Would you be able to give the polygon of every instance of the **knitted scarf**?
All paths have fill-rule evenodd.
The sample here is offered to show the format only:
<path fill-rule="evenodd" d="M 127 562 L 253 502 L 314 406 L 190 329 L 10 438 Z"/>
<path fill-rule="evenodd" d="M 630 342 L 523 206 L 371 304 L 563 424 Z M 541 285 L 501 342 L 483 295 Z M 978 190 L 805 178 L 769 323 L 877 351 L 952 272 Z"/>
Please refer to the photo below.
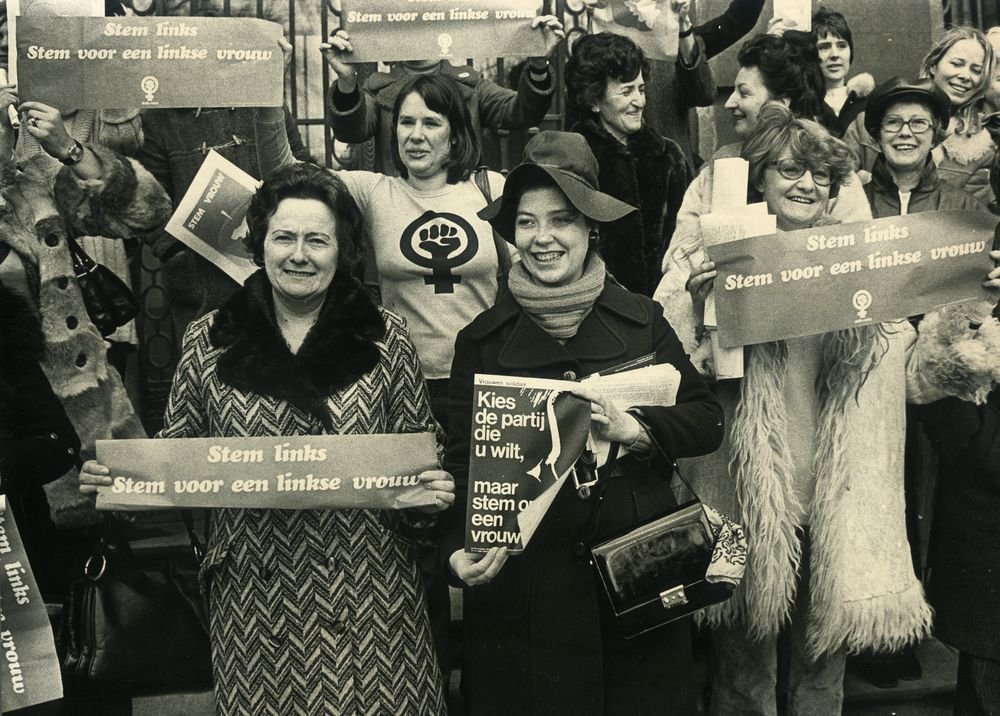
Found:
<path fill-rule="evenodd" d="M 512 265 L 508 279 L 509 289 L 518 303 L 535 322 L 556 339 L 564 342 L 576 335 L 579 325 L 589 313 L 604 287 L 606 271 L 604 262 L 598 254 L 592 253 L 586 262 L 583 274 L 578 280 L 564 286 L 554 286 L 543 284 L 534 279 L 519 260 Z"/>

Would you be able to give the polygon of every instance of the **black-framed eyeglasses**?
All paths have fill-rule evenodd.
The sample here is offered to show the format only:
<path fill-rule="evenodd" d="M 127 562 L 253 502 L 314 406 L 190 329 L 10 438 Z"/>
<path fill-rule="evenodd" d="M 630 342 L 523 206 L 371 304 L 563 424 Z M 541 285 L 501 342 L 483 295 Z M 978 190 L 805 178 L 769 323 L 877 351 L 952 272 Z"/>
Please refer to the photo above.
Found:
<path fill-rule="evenodd" d="M 900 132 L 905 125 L 914 134 L 922 134 L 927 132 L 933 125 L 932 121 L 926 118 L 920 117 L 915 117 L 905 120 L 898 117 L 887 117 L 882 120 L 881 129 L 894 134 Z"/>
<path fill-rule="evenodd" d="M 812 177 L 813 182 L 819 186 L 830 186 L 833 181 L 833 176 L 829 168 L 825 166 L 811 167 L 806 163 L 800 160 L 789 158 L 771 162 L 771 166 L 775 167 L 779 174 L 784 178 L 791 181 L 800 179 L 808 169 Z"/>

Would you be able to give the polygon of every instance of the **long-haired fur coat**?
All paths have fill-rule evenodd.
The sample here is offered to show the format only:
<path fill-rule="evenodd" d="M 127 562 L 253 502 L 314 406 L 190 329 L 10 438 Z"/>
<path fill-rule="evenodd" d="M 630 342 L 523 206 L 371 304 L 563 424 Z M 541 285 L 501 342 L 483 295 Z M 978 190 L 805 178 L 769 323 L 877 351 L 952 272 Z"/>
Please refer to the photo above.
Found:
<path fill-rule="evenodd" d="M 1000 326 L 979 306 L 975 310 L 983 320 L 982 329 L 969 329 L 969 305 L 946 308 L 928 315 L 918 335 L 907 322 L 826 334 L 821 341 L 821 361 L 816 383 L 815 494 L 808 521 L 811 540 L 810 588 L 811 600 L 807 638 L 813 655 L 841 648 L 891 650 L 926 635 L 932 614 L 912 569 L 904 522 L 903 461 L 906 401 L 927 402 L 951 394 L 983 398 L 987 386 L 999 378 Z M 712 455 L 687 461 L 685 469 L 704 502 L 735 516 L 748 532 L 749 554 L 745 577 L 733 598 L 703 615 L 710 625 L 742 626 L 753 637 L 775 636 L 790 618 L 801 556 L 797 499 L 783 392 L 788 353 L 783 341 L 748 347 L 744 379 L 717 383 L 715 391 L 726 412 L 727 435 L 721 449 Z M 709 342 L 697 334 L 699 325 L 685 284 L 691 269 L 672 261 L 656 297 L 701 373 L 714 374 Z"/>

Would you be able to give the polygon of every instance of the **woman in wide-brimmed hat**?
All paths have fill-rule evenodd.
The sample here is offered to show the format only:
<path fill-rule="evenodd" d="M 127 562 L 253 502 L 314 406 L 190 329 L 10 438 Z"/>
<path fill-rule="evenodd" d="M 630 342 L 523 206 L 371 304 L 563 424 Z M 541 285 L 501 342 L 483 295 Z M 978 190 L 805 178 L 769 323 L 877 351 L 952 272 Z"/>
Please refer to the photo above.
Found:
<path fill-rule="evenodd" d="M 597 248 L 600 224 L 621 218 L 635 209 L 598 190 L 596 160 L 582 135 L 543 131 L 527 145 L 523 162 L 510 173 L 502 196 L 482 212 L 497 232 L 516 247 L 520 258 L 511 268 L 508 291 L 458 334 L 449 400 L 451 428 L 446 463 L 456 476 L 461 505 L 468 485 L 474 375 L 486 373 L 572 380 L 630 362 L 671 363 L 681 375 L 675 406 L 653 405 L 622 411 L 603 395 L 582 389 L 576 392 L 592 402 L 592 432 L 621 446 L 617 477 L 600 481 L 590 494 L 563 486 L 524 552 L 508 560 L 506 548 L 494 549 L 484 555 L 463 551 L 465 510 L 453 510 L 444 546 L 451 578 L 464 587 L 467 663 L 472 713 L 524 714 L 689 713 L 695 710 L 688 623 L 685 619 L 628 641 L 621 635 L 589 559 L 588 545 L 629 528 L 674 503 L 668 483 L 673 458 L 714 451 L 722 436 L 721 411 L 654 302 L 628 291 L 608 276 Z M 668 455 L 653 448 L 653 437 Z"/>

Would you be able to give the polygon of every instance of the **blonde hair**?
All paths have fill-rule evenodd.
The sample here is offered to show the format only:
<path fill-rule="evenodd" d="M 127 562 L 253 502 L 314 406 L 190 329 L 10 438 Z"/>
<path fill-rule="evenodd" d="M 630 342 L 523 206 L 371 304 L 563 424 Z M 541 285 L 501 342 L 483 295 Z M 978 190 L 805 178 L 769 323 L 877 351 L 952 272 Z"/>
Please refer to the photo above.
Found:
<path fill-rule="evenodd" d="M 969 100 L 959 107 L 953 107 L 951 113 L 953 120 L 951 128 L 954 133 L 970 136 L 978 133 L 982 128 L 980 113 L 981 102 L 992 79 L 994 60 L 994 53 L 992 45 L 980 31 L 970 27 L 959 26 L 950 29 L 945 34 L 923 59 L 919 75 L 920 78 L 933 78 L 933 72 L 944 55 L 958 42 L 966 40 L 974 40 L 982 47 L 984 54 L 982 77 L 980 84 Z"/>

